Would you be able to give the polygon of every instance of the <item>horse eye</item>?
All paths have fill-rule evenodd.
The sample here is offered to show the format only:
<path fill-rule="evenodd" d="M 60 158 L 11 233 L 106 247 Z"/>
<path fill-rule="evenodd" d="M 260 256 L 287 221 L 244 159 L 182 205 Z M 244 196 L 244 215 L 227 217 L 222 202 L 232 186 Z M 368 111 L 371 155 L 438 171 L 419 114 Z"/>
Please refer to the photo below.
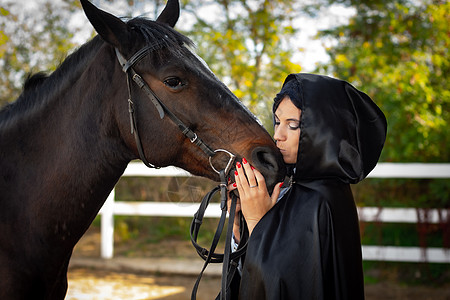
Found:
<path fill-rule="evenodd" d="M 184 85 L 183 84 L 182 82 L 179 78 L 175 77 L 171 77 L 164 80 L 164 84 L 169 87 L 174 89 L 179 88 Z"/>

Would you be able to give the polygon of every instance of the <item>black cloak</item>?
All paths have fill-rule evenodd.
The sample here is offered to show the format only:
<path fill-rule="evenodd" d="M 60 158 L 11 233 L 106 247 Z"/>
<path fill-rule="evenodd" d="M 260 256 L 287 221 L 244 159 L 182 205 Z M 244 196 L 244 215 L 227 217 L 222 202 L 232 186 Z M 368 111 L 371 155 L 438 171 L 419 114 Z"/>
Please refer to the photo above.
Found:
<path fill-rule="evenodd" d="M 349 183 L 361 182 L 375 166 L 384 144 L 386 133 L 386 120 L 382 112 L 367 95 L 359 91 L 347 82 L 324 76 L 309 74 L 291 74 L 286 79 L 282 89 L 275 100 L 275 108 L 284 95 L 289 95 L 295 105 L 301 109 L 299 149 L 295 172 L 292 176 L 292 187 L 260 221 L 254 229 L 250 238 L 243 268 L 239 294 L 239 299 L 277 299 L 364 299 L 364 290 L 361 247 L 358 217 L 356 208 Z"/>

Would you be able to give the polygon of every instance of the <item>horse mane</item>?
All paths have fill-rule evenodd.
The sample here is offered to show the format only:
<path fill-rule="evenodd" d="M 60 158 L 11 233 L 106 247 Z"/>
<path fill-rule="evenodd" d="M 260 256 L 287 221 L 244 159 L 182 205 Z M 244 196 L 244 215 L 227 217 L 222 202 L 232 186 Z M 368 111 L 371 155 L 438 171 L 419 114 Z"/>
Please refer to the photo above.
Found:
<path fill-rule="evenodd" d="M 75 80 L 79 77 L 94 56 L 94 53 L 105 43 L 98 35 L 91 40 L 80 47 L 65 59 L 57 69 L 49 75 L 43 72 L 28 75 L 24 85 L 23 91 L 17 100 L 0 109 L 0 129 L 4 128 L 7 124 L 14 126 L 15 122 L 13 120 L 20 119 L 19 116 L 31 114 L 45 106 L 63 90 L 70 87 Z M 192 46 L 193 42 L 188 38 L 166 25 L 141 17 L 130 19 L 127 23 L 142 37 L 143 36 L 146 44 L 153 43 L 157 40 L 165 50 L 163 51 L 155 51 L 153 56 L 155 64 L 162 64 L 168 55 L 181 55 L 184 46 Z"/>
<path fill-rule="evenodd" d="M 98 36 L 81 46 L 66 58 L 54 72 L 48 75 L 44 72 L 39 72 L 35 74 L 29 74 L 25 81 L 22 92 L 17 100 L 7 105 L 0 110 L 0 129 L 7 125 L 10 126 L 15 126 L 15 120 L 19 120 L 21 116 L 28 115 L 40 110 L 41 107 L 45 107 L 59 93 L 70 86 L 81 74 L 97 49 L 104 43 Z"/>
<path fill-rule="evenodd" d="M 24 84 L 24 91 L 33 89 L 37 87 L 41 84 L 42 84 L 44 80 L 48 78 L 48 75 L 44 72 L 39 72 L 35 74 L 29 74 Z"/>

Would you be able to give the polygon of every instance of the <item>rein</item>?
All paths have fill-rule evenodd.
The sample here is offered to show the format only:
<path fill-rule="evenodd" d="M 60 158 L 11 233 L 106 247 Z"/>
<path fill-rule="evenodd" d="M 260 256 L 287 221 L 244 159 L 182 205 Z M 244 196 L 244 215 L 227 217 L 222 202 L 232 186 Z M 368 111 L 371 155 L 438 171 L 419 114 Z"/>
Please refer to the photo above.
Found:
<path fill-rule="evenodd" d="M 224 254 L 216 254 L 215 250 L 218 244 L 225 223 L 227 211 L 227 186 L 225 173 L 221 170 L 220 174 L 221 180 L 220 185 L 211 190 L 203 199 L 198 210 L 195 214 L 190 227 L 190 233 L 191 241 L 196 250 L 199 255 L 205 262 L 193 288 L 191 296 L 191 300 L 196 299 L 196 295 L 200 281 L 205 270 L 209 263 L 223 263 L 222 268 L 222 280 L 221 291 L 216 299 L 224 300 L 229 299 L 230 295 L 228 292 L 233 277 L 239 264 L 239 260 L 246 250 L 247 246 L 248 230 L 242 215 L 240 213 L 240 233 L 241 239 L 236 251 L 231 253 L 231 240 L 236 208 L 237 197 L 234 193 L 230 193 L 231 201 L 224 252 Z M 203 220 L 204 214 L 209 203 L 212 198 L 220 189 L 221 208 L 222 212 L 212 243 L 209 250 L 198 245 L 197 240 L 199 230 Z"/>
<path fill-rule="evenodd" d="M 161 119 L 166 115 L 174 122 L 186 138 L 199 147 L 209 158 L 209 163 L 212 169 L 220 175 L 220 184 L 207 194 L 203 199 L 198 210 L 194 216 L 190 229 L 191 240 L 199 255 L 205 262 L 192 291 L 191 299 L 195 300 L 200 281 L 204 271 L 209 263 L 223 263 L 222 274 L 222 282 L 221 291 L 217 298 L 223 300 L 229 299 L 230 295 L 228 292 L 229 287 L 238 265 L 240 257 L 245 253 L 248 234 L 242 215 L 241 218 L 241 241 L 236 252 L 231 253 L 231 240 L 235 214 L 237 198 L 234 193 L 230 193 L 232 198 L 229 216 L 224 254 L 218 254 L 214 252 L 216 248 L 223 230 L 227 213 L 227 182 L 226 178 L 235 159 L 235 155 L 228 151 L 223 149 L 219 149 L 213 150 L 197 136 L 198 135 L 187 126 L 174 114 L 170 111 L 143 79 L 133 68 L 135 64 L 145 57 L 148 53 L 163 47 L 163 44 L 157 42 L 143 48 L 137 52 L 127 61 L 116 47 L 115 49 L 116 55 L 123 71 L 127 76 L 128 102 L 128 108 L 130 119 L 131 134 L 134 135 L 137 148 L 140 158 L 147 167 L 152 168 L 159 168 L 147 161 L 138 131 L 135 106 L 132 97 L 131 80 L 135 82 L 139 88 L 143 90 L 152 102 L 157 110 Z M 220 189 L 221 201 L 220 207 L 222 211 L 220 219 L 213 241 L 209 250 L 205 249 L 198 245 L 197 240 L 200 227 L 202 223 L 205 211 L 211 199 Z M 222 152 L 228 155 L 229 159 L 225 168 L 219 171 L 213 165 L 212 159 L 218 152 Z"/>

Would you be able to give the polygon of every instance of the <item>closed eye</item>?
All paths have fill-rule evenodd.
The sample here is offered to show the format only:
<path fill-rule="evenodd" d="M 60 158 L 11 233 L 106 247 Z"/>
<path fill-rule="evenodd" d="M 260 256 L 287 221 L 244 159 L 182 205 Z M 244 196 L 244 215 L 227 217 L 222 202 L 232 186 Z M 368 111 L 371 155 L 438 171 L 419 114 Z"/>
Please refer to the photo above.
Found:
<path fill-rule="evenodd" d="M 300 128 L 300 125 L 298 121 L 291 121 L 288 123 L 289 129 L 294 130 L 296 130 Z"/>

